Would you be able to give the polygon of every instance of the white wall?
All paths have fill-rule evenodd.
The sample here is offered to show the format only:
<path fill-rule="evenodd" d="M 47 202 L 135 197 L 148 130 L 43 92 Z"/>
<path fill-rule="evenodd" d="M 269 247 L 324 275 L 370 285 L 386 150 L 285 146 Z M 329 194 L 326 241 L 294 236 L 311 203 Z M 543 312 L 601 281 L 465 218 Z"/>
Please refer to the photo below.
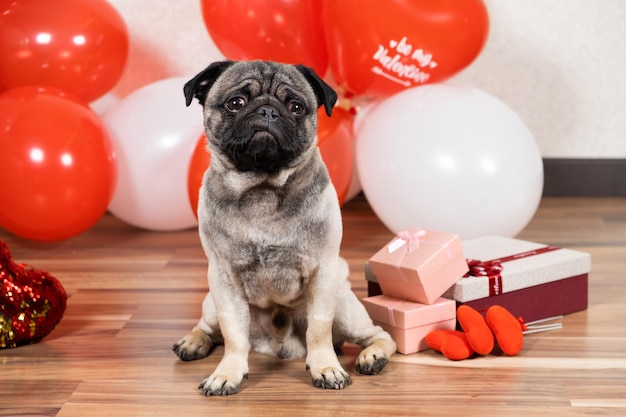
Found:
<path fill-rule="evenodd" d="M 534 134 L 544 157 L 626 158 L 626 0 L 486 0 L 490 16 L 490 34 L 486 47 L 476 61 L 455 79 L 475 86 L 500 98 L 519 114 Z"/>
<path fill-rule="evenodd" d="M 113 91 L 117 96 L 123 96 L 137 88 L 163 78 L 187 75 L 191 77 L 213 61 L 224 58 L 211 41 L 203 22 L 200 7 L 200 0 L 107 0 L 114 6 L 124 19 L 128 28 L 131 45 L 126 70 L 120 81 Z"/>
<path fill-rule="evenodd" d="M 501 99 L 520 115 L 534 134 L 544 157 L 626 158 L 626 0 L 485 0 L 490 14 L 490 35 L 486 47 L 476 61 L 453 80 L 479 88 Z M 120 97 L 143 85 L 165 77 L 194 74 L 212 61 L 223 58 L 205 31 L 198 0 L 109 0 L 126 20 L 131 35 L 131 50 L 127 70 L 114 92 Z"/>

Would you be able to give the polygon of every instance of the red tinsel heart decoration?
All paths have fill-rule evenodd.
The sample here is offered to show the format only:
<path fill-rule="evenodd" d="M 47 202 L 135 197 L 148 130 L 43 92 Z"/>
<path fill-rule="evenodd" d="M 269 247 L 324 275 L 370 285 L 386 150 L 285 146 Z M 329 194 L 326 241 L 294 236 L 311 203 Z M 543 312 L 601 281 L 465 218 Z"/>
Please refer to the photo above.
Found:
<path fill-rule="evenodd" d="M 36 269 L 27 265 L 15 263 L 12 258 L 8 246 L 4 241 L 0 240 L 0 281 L 1 285 L 0 294 L 0 348 L 11 348 L 39 341 L 51 332 L 61 320 L 65 311 L 67 298 L 66 292 L 60 282 L 48 272 Z"/>

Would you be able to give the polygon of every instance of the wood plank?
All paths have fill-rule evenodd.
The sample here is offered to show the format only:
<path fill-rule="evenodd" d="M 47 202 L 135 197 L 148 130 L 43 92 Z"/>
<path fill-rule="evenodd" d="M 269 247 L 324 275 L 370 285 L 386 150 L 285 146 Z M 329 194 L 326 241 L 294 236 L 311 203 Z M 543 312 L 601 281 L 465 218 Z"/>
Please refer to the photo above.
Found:
<path fill-rule="evenodd" d="M 250 355 L 250 377 L 237 395 L 223 398 L 205 398 L 195 387 L 212 371 L 224 352 L 220 346 L 204 360 L 183 363 L 171 351 L 171 345 L 197 322 L 206 288 L 206 262 L 195 229 L 165 233 L 143 231 L 129 226 L 107 214 L 88 232 L 63 242 L 41 243 L 22 240 L 0 229 L 0 238 L 7 241 L 16 260 L 49 270 L 61 280 L 70 295 L 67 311 L 58 328 L 41 343 L 0 351 L 0 416 L 177 416 L 181 415 L 280 416 L 306 415 L 385 416 L 515 416 L 626 415 L 626 278 L 626 198 L 569 198 L 545 197 L 531 223 L 519 234 L 519 238 L 569 247 L 592 254 L 592 270 L 589 276 L 589 309 L 563 317 L 563 330 L 526 336 L 524 350 L 516 357 L 490 355 L 453 363 L 432 350 L 410 355 L 395 355 L 381 376 L 361 376 L 354 371 L 358 348 L 348 345 L 339 360 L 351 374 L 354 383 L 344 391 L 320 390 L 312 387 L 303 359 L 280 361 L 257 354 Z M 353 291 L 361 298 L 367 293 L 362 264 L 394 235 L 373 214 L 362 195 L 343 208 L 344 224 L 343 256 L 348 260 Z"/>

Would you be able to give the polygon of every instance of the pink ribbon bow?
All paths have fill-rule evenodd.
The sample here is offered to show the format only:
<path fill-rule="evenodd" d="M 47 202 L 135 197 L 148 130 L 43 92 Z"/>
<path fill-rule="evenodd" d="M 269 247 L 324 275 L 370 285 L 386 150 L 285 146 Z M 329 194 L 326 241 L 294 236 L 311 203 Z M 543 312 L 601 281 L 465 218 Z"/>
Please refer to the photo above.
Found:
<path fill-rule="evenodd" d="M 407 253 L 413 252 L 413 251 L 419 249 L 420 239 L 426 236 L 426 231 L 422 229 L 417 229 L 419 230 L 413 231 L 407 230 L 399 232 L 396 237 L 406 242 L 407 248 Z"/>
<path fill-rule="evenodd" d="M 397 239 L 390 244 L 388 248 L 390 253 L 395 253 L 394 266 L 404 281 L 409 282 L 402 269 L 401 265 L 405 256 L 419 248 L 421 239 L 427 234 L 425 230 L 419 229 L 408 229 L 397 234 Z M 406 250 L 399 250 L 405 245 Z"/>

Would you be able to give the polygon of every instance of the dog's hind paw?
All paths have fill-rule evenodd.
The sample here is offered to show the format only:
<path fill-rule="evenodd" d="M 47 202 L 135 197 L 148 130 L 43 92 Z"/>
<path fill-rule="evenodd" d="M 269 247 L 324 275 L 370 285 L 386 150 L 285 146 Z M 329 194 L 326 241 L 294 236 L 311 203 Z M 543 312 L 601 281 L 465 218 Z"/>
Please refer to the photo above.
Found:
<path fill-rule="evenodd" d="M 209 354 L 212 346 L 212 342 L 209 336 L 205 332 L 198 328 L 194 328 L 192 331 L 173 345 L 172 349 L 181 360 L 186 361 L 190 361 L 204 358 Z"/>
<path fill-rule="evenodd" d="M 381 336 L 362 350 L 356 360 L 356 370 L 360 373 L 366 375 L 374 375 L 380 373 L 385 367 L 389 361 L 390 356 L 396 351 L 396 345 L 387 332 L 382 332 Z"/>
<path fill-rule="evenodd" d="M 356 363 L 356 370 L 360 373 L 366 375 L 375 375 L 382 371 L 389 361 L 389 355 L 385 352 L 389 351 L 393 352 L 396 346 L 393 342 L 390 344 L 385 341 L 379 341 L 379 343 L 375 343 L 369 346 L 362 351 L 357 358 Z"/>
<path fill-rule="evenodd" d="M 382 371 L 389 361 L 386 355 L 376 356 L 375 354 L 370 357 L 361 357 L 357 358 L 356 365 L 356 370 L 360 373 L 366 375 L 373 375 L 377 374 Z"/>

